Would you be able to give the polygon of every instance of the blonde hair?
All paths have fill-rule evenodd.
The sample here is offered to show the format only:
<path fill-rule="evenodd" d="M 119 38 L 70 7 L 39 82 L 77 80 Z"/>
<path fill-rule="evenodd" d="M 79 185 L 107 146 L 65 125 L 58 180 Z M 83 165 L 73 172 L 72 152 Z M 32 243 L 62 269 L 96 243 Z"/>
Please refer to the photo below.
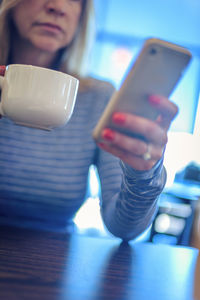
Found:
<path fill-rule="evenodd" d="M 75 75 L 80 78 L 84 78 L 87 74 L 87 68 L 89 56 L 95 31 L 94 14 L 93 0 L 83 0 L 83 4 L 82 13 L 80 20 L 79 26 L 77 30 L 76 34 L 73 40 L 64 53 L 61 60 L 61 65 L 60 69 L 64 72 L 67 72 Z M 11 31 L 11 11 L 16 5 L 23 0 L 2 0 L 0 3 L 0 65 L 6 65 L 8 60 L 8 56 L 10 52 L 10 44 L 12 32 Z"/>

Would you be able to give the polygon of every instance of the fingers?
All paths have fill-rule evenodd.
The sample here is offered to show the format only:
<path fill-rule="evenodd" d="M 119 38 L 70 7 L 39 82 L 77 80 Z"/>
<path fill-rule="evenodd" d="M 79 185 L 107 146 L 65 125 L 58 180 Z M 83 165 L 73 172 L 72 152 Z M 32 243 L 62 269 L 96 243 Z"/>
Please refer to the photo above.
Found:
<path fill-rule="evenodd" d="M 167 136 L 167 131 L 178 110 L 177 106 L 164 97 L 155 95 L 149 97 L 149 101 L 155 108 L 159 112 L 159 116 L 156 121 L 153 121 L 136 115 L 125 113 L 117 112 L 113 114 L 112 119 L 113 124 L 114 124 L 121 128 L 120 132 L 112 130 L 108 128 L 104 129 L 102 133 L 103 142 L 99 146 L 103 149 L 118 157 L 126 163 L 138 170 L 150 170 L 162 156 L 166 144 L 168 139 Z M 128 131 L 133 133 L 133 137 L 123 134 L 123 127 L 126 133 Z M 135 137 L 137 136 L 143 136 L 144 140 Z"/>
<path fill-rule="evenodd" d="M 130 137 L 129 137 L 118 132 L 116 132 L 108 128 L 103 130 L 102 136 L 105 142 L 112 144 L 112 146 L 115 146 L 119 148 L 136 156 L 142 156 L 147 152 L 149 147 L 148 145 L 151 145 L 151 157 L 155 160 L 161 159 L 162 155 L 163 147 L 159 146 L 156 146 L 152 144 L 148 144 L 145 142 L 141 140 Z"/>
<path fill-rule="evenodd" d="M 6 66 L 0 65 L 0 76 L 4 76 L 6 70 Z"/>
<path fill-rule="evenodd" d="M 114 155 L 115 156 L 119 157 L 122 161 L 126 163 L 132 167 L 137 170 L 143 171 L 144 170 L 148 170 L 152 168 L 155 165 L 156 161 L 152 160 L 144 160 L 142 156 L 141 157 L 139 156 L 134 155 L 129 152 L 127 152 L 122 149 L 116 147 L 110 144 L 104 143 L 100 143 L 99 146 L 104 150 Z"/>
<path fill-rule="evenodd" d="M 153 144 L 148 144 L 144 141 L 126 136 L 120 133 L 107 128 L 103 131 L 102 135 L 104 142 L 99 145 L 100 147 L 118 157 L 131 166 L 139 170 L 147 170 L 151 168 L 162 156 L 163 152 L 163 147 L 157 146 Z M 148 159 L 147 156 L 147 152 L 148 154 Z"/>
<path fill-rule="evenodd" d="M 171 124 L 172 120 L 174 119 L 178 112 L 178 108 L 174 103 L 170 101 L 166 98 L 162 96 L 154 95 L 153 95 L 149 97 L 149 102 L 160 112 L 160 116 L 158 117 L 157 122 L 162 128 L 167 129 L 168 129 Z"/>
<path fill-rule="evenodd" d="M 125 128 L 125 129 L 137 134 L 140 135 L 144 136 L 144 138 L 152 143 L 158 144 L 158 145 L 162 146 L 166 144 L 167 142 L 167 134 L 166 130 L 165 130 L 155 122 L 151 120 L 135 115 L 129 114 L 119 113 L 115 113 L 113 116 L 112 121 L 117 125 L 122 127 L 120 128 Z"/>

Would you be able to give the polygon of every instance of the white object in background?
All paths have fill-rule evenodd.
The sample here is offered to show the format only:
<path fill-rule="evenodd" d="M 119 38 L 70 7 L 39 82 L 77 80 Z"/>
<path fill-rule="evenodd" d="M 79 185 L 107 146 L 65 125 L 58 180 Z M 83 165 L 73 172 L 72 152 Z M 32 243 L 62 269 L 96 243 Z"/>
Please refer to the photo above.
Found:
<path fill-rule="evenodd" d="M 172 185 L 174 181 L 175 174 L 180 171 L 185 167 L 191 162 L 193 162 L 200 163 L 200 144 L 196 136 L 188 133 L 182 132 L 169 132 L 168 137 L 168 141 L 165 153 L 164 164 L 166 168 L 167 172 L 167 180 L 166 187 L 168 187 Z"/>

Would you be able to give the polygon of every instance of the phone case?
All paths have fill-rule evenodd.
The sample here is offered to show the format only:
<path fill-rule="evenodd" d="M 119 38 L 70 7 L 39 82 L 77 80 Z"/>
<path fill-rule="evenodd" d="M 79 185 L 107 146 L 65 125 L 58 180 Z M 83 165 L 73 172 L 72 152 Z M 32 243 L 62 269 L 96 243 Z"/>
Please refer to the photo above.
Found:
<path fill-rule="evenodd" d="M 114 112 L 123 112 L 136 114 L 143 117 L 155 120 L 158 115 L 158 113 L 156 109 L 149 104 L 148 97 L 153 94 L 162 95 L 166 97 L 169 97 L 178 82 L 182 76 L 191 58 L 191 53 L 186 49 L 178 45 L 162 40 L 154 38 L 146 40 L 134 64 L 131 65 L 118 91 L 114 92 L 98 123 L 93 132 L 93 138 L 97 141 L 101 141 L 101 132 L 106 127 L 113 129 L 132 136 L 133 134 L 124 130 L 112 123 L 111 117 Z M 143 137 L 137 136 L 139 138 Z"/>

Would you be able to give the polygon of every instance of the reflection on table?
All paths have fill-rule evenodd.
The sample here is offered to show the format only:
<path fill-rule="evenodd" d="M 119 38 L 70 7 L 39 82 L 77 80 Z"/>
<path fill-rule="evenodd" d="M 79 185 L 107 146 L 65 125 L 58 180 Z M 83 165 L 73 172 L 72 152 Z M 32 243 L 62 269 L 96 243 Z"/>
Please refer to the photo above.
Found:
<path fill-rule="evenodd" d="M 104 299 L 131 300 L 159 299 L 166 300 L 193 300 L 195 273 L 198 251 L 192 248 L 163 245 L 154 245 L 150 243 L 122 243 L 119 239 L 97 238 L 78 235 L 72 235 L 53 233 L 36 232 L 27 230 L 2 227 L 0 231 L 0 299 L 7 300 L 39 299 L 96 300 Z"/>

